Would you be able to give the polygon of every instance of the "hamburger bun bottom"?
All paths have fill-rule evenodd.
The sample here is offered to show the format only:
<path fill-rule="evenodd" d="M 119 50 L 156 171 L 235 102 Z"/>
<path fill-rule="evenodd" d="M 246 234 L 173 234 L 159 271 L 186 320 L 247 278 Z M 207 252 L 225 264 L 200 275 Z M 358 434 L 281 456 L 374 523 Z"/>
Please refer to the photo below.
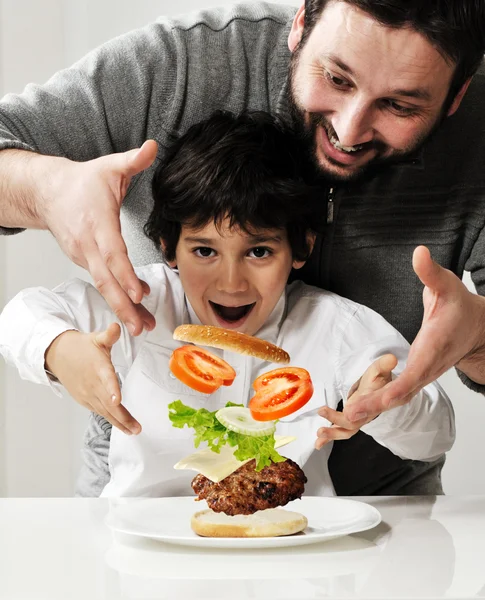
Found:
<path fill-rule="evenodd" d="M 191 526 L 194 532 L 200 536 L 207 537 L 227 537 L 238 538 L 271 537 L 291 535 L 304 530 L 308 524 L 307 518 L 301 514 L 279 508 L 258 511 L 254 514 L 229 516 L 224 513 L 217 513 L 209 509 L 197 512 L 191 517 Z"/>

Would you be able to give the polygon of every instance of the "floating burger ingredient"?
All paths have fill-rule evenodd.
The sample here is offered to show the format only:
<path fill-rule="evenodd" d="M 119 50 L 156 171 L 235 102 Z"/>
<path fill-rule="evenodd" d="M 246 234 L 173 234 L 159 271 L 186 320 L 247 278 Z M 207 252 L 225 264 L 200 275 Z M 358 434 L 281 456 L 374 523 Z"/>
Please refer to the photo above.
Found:
<path fill-rule="evenodd" d="M 228 515 L 245 515 L 252 514 L 258 511 L 285 505 L 289 502 L 302 496 L 307 479 L 300 467 L 294 462 L 288 458 L 282 462 L 272 463 L 259 471 L 255 471 L 255 459 L 250 461 L 241 467 L 235 472 L 218 483 L 214 483 L 202 474 L 198 474 L 192 482 L 192 487 L 199 500 L 205 500 L 210 508 L 215 512 L 222 512 Z"/>
<path fill-rule="evenodd" d="M 256 392 L 249 402 L 249 408 L 254 419 L 260 421 L 272 421 L 289 415 L 295 412 L 303 406 L 311 399 L 314 390 L 310 375 L 305 369 L 297 367 L 284 367 L 267 372 L 258 377 L 253 383 L 253 388 Z"/>
<path fill-rule="evenodd" d="M 262 339 L 235 331 L 214 326 L 196 325 L 185 324 L 176 328 L 173 334 L 175 340 L 188 342 L 235 352 L 245 355 L 250 355 L 265 361 L 273 362 L 283 364 L 288 364 L 290 360 L 288 353 L 279 347 Z"/>
<path fill-rule="evenodd" d="M 235 370 L 225 361 L 207 350 L 190 345 L 186 345 L 178 348 L 172 353 L 169 363 L 169 368 L 175 376 L 187 386 L 200 392 L 208 394 L 212 393 L 218 389 L 223 385 L 228 386 L 232 384 L 236 375 Z"/>
<path fill-rule="evenodd" d="M 284 367 L 265 373 L 252 383 L 256 393 L 250 401 L 249 408 L 231 403 L 217 411 L 197 410 L 185 405 L 179 400 L 169 404 L 169 417 L 175 427 L 191 427 L 195 430 L 194 444 L 197 449 L 202 442 L 208 446 L 178 462 L 175 468 L 199 471 L 191 483 L 198 500 L 205 500 L 210 508 L 195 514 L 190 522 L 193 529 L 200 536 L 223 537 L 261 537 L 289 535 L 302 531 L 307 525 L 307 519 L 299 513 L 276 508 L 302 496 L 307 479 L 300 467 L 294 462 L 280 455 L 276 449 L 294 440 L 290 437 L 275 436 L 276 425 L 275 420 L 298 410 L 312 397 L 313 387 L 309 373 L 304 368 Z M 286 351 L 263 340 L 233 331 L 211 326 L 183 325 L 175 330 L 173 338 L 256 356 L 263 360 L 284 363 L 290 362 Z M 211 353 L 195 346 L 184 346 L 174 352 L 175 357 L 170 366 L 174 374 L 191 387 L 200 391 L 208 385 L 215 391 L 222 385 L 230 385 L 234 379 L 232 366 Z"/>

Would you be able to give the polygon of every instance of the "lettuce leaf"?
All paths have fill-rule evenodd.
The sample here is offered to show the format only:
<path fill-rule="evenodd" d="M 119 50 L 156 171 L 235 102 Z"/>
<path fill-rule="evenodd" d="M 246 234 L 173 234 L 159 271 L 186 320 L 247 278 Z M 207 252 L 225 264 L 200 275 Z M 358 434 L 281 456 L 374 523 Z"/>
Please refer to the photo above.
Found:
<path fill-rule="evenodd" d="M 269 466 L 273 462 L 281 462 L 286 459 L 276 451 L 274 434 L 256 437 L 236 433 L 227 429 L 215 417 L 216 411 L 211 412 L 204 408 L 197 410 L 183 404 L 179 399 L 168 405 L 169 411 L 169 418 L 174 427 L 181 428 L 187 425 L 195 430 L 194 444 L 197 449 L 202 442 L 206 442 L 209 448 L 216 453 L 220 453 L 220 449 L 226 444 L 236 448 L 234 455 L 238 460 L 242 461 L 255 458 L 256 463 L 256 471 L 261 471 L 265 466 Z M 243 406 L 245 405 L 228 402 L 225 406 Z"/>

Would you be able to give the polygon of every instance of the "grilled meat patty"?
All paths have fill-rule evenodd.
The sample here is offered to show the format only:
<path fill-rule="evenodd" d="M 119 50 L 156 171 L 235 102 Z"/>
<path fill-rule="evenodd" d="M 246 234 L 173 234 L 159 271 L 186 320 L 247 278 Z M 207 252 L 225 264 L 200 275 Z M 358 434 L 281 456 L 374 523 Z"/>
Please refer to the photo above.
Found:
<path fill-rule="evenodd" d="M 255 469 L 255 460 L 251 460 L 233 473 L 218 483 L 214 483 L 200 473 L 192 481 L 192 487 L 199 500 L 205 499 L 209 507 L 216 512 L 223 512 L 228 515 L 249 515 L 257 511 L 285 505 L 289 502 L 302 496 L 307 479 L 304 473 L 298 465 L 289 458 L 283 462 L 275 463 L 265 467 L 259 473 Z"/>

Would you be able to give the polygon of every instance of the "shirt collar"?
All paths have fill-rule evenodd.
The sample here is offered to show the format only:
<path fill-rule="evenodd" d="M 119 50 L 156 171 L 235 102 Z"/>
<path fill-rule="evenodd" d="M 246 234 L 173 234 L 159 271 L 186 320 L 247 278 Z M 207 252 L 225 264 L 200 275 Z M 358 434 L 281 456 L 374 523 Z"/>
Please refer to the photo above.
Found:
<path fill-rule="evenodd" d="M 286 289 L 285 289 L 267 320 L 256 334 L 256 337 L 263 339 L 272 343 L 276 343 L 281 326 L 286 316 L 287 310 L 287 298 Z"/>
<path fill-rule="evenodd" d="M 197 316 L 195 312 L 186 295 L 185 296 L 185 307 L 188 314 L 188 320 L 187 322 L 191 324 L 200 325 L 202 324 L 200 320 Z"/>

